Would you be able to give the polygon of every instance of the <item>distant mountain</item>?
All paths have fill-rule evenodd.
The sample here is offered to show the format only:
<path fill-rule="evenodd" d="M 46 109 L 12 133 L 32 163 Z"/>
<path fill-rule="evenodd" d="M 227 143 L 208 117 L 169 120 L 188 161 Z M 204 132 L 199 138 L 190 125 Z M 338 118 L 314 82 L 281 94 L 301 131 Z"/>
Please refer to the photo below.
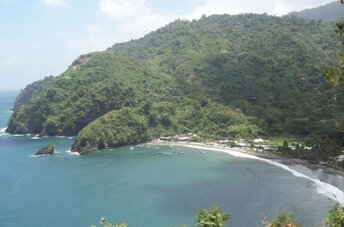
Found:
<path fill-rule="evenodd" d="M 332 22 L 344 17 L 344 6 L 342 3 L 341 5 L 339 1 L 334 1 L 334 2 L 314 8 L 310 9 L 306 9 L 298 12 L 292 12 L 286 16 L 295 16 L 303 19 L 320 20 L 327 22 Z"/>

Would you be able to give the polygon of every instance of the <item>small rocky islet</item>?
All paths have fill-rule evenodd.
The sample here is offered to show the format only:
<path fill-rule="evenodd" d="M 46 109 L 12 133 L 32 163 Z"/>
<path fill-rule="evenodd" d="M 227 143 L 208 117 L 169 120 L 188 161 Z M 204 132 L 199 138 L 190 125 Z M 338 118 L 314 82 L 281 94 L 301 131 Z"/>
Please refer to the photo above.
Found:
<path fill-rule="evenodd" d="M 35 153 L 35 156 L 46 155 L 50 155 L 54 154 L 54 145 L 50 144 L 47 145 L 39 150 Z"/>

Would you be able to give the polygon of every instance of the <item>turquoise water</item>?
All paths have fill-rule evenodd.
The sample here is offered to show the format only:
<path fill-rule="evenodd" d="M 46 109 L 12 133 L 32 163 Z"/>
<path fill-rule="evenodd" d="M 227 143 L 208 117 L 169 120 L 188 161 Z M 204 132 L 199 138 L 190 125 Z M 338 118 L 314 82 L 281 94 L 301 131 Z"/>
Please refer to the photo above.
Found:
<path fill-rule="evenodd" d="M 198 209 L 215 203 L 233 216 L 230 226 L 257 226 L 264 217 L 273 218 L 280 209 L 295 212 L 297 217 L 308 226 L 321 221 L 334 201 L 319 192 L 317 185 L 312 181 L 295 176 L 285 170 L 261 161 L 235 157 L 222 153 L 209 151 L 205 153 L 197 149 L 163 146 L 136 146 L 133 151 L 128 147 L 82 156 L 74 156 L 67 152 L 73 140 L 66 138 L 55 138 L 51 137 L 36 139 L 32 136 L 12 136 L 1 133 L 0 138 L 0 226 L 26 226 L 30 227 L 49 226 L 55 227 L 68 226 L 78 227 L 98 224 L 100 217 L 105 216 L 112 222 L 127 222 L 132 226 L 146 227 L 159 226 L 166 226 L 187 224 L 191 226 L 194 214 Z M 11 113 L 7 110 L 11 108 L 15 96 L 14 92 L 0 92 L 0 128 L 4 128 Z M 48 143 L 53 143 L 56 147 L 57 152 L 54 156 L 32 157 L 32 153 Z M 317 171 L 300 166 L 295 166 L 315 179 L 318 175 Z M 329 179 L 333 182 L 342 180 L 339 176 L 331 175 L 321 172 L 323 180 Z M 171 152 L 171 155 L 162 155 L 158 152 Z"/>

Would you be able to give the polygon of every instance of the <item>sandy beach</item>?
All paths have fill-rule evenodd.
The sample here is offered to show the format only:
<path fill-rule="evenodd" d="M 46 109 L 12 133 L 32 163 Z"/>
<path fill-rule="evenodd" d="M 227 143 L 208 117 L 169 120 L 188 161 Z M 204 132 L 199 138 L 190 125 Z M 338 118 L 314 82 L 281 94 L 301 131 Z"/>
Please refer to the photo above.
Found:
<path fill-rule="evenodd" d="M 163 145 L 172 146 L 179 146 L 191 148 L 208 151 L 213 151 L 226 153 L 233 156 L 238 157 L 253 159 L 267 163 L 285 170 L 289 172 L 296 177 L 303 178 L 308 180 L 314 183 L 317 187 L 317 191 L 321 194 L 325 195 L 330 199 L 336 201 L 341 204 L 344 204 L 344 192 L 338 188 L 328 183 L 321 181 L 318 179 L 310 177 L 291 168 L 290 167 L 291 164 L 299 164 L 304 165 L 311 168 L 320 168 L 327 172 L 331 174 L 344 176 L 343 172 L 339 171 L 323 165 L 310 163 L 304 160 L 296 159 L 292 159 L 280 157 L 276 154 L 256 152 L 257 151 L 250 151 L 246 149 L 236 148 L 232 148 L 226 145 L 212 144 L 211 145 L 202 143 L 194 142 L 170 142 L 158 140 L 155 140 L 145 144 L 150 145 L 159 146 Z"/>
<path fill-rule="evenodd" d="M 291 165 L 296 164 L 303 165 L 311 169 L 323 169 L 326 173 L 335 175 L 339 175 L 344 177 L 344 172 L 342 171 L 323 164 L 310 163 L 309 161 L 295 158 L 290 158 L 284 157 L 276 153 L 265 151 L 264 152 L 246 148 L 230 147 L 230 146 L 214 143 L 208 144 L 210 143 L 194 142 L 174 142 L 164 141 L 158 139 L 145 143 L 148 145 L 161 146 L 159 145 L 175 146 L 179 146 L 193 148 L 203 150 L 213 151 L 226 153 L 234 156 L 239 157 L 255 159 L 265 159 L 272 160 L 278 163 L 286 165 Z"/>
<path fill-rule="evenodd" d="M 232 147 L 225 145 L 214 143 L 208 144 L 210 143 L 194 142 L 174 142 L 164 141 L 157 139 L 159 140 L 154 140 L 147 143 L 149 145 L 162 145 L 177 146 L 181 146 L 199 149 L 202 150 L 209 150 L 227 153 L 230 154 L 234 154 L 235 156 L 248 157 L 252 158 L 256 157 L 270 159 L 277 159 L 281 160 L 284 159 L 289 160 L 289 159 L 282 157 L 275 153 L 265 151 L 263 152 L 245 148 Z"/>

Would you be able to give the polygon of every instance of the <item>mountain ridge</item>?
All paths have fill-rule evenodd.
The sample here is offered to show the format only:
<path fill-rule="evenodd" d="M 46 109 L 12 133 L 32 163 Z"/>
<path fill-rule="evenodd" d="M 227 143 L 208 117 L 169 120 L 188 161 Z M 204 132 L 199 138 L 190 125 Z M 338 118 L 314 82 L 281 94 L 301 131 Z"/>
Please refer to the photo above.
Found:
<path fill-rule="evenodd" d="M 344 5 L 340 4 L 339 1 L 335 1 L 330 3 L 313 8 L 309 9 L 305 9 L 300 11 L 290 12 L 292 13 L 287 14 L 287 16 L 294 16 L 305 19 L 314 20 L 321 20 L 325 22 L 334 22 L 342 18 L 344 18 Z"/>
<path fill-rule="evenodd" d="M 102 52 L 91 53 L 80 57 L 62 74 L 44 88 L 42 92 L 15 111 L 9 122 L 7 131 L 11 133 L 38 133 L 52 135 L 79 135 L 76 140 L 76 147 L 80 149 L 88 144 L 92 149 L 116 146 L 115 139 L 122 145 L 133 143 L 124 133 L 105 125 L 114 123 L 119 127 L 115 118 L 121 109 L 126 108 L 130 116 L 143 117 L 141 122 L 148 127 L 142 138 L 146 140 L 163 135 L 171 135 L 189 132 L 198 133 L 207 137 L 248 137 L 286 133 L 307 137 L 312 135 L 333 134 L 334 130 L 323 130 L 322 124 L 331 122 L 336 115 L 342 111 L 342 92 L 328 84 L 321 76 L 324 65 L 333 65 L 338 55 L 337 49 L 340 45 L 331 26 L 324 23 L 285 17 L 281 18 L 267 15 L 244 14 L 235 16 L 224 15 L 207 17 L 196 21 L 184 21 L 178 20 L 139 39 L 115 45 Z M 135 119 L 131 118 L 126 123 L 136 125 Z M 331 108 L 332 113 L 328 115 L 327 108 Z"/>

